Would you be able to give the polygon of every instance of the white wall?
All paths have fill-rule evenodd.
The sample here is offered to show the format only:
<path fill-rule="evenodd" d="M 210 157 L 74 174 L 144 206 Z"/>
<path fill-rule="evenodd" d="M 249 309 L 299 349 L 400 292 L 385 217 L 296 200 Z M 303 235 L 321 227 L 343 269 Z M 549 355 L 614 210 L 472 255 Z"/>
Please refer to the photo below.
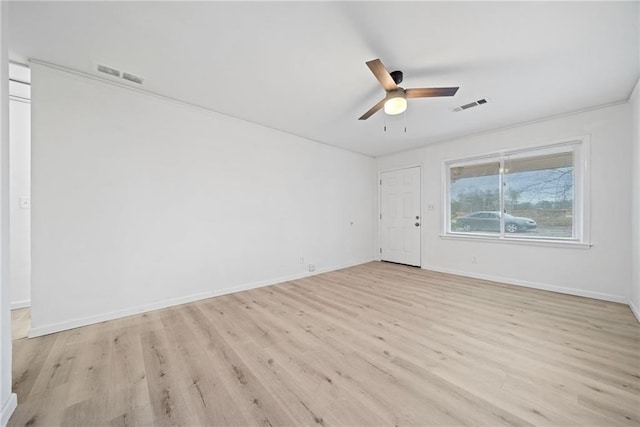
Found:
<path fill-rule="evenodd" d="M 12 353 L 10 305 L 11 297 L 9 254 L 9 131 L 8 126 L 9 122 L 8 99 L 8 36 L 7 31 L 8 17 L 8 2 L 0 2 L 0 81 L 5 83 L 0 85 L 0 425 L 4 426 L 13 412 L 17 402 L 16 395 L 11 393 L 12 377 L 12 365 L 11 361 Z"/>
<path fill-rule="evenodd" d="M 412 151 L 383 157 L 377 159 L 377 171 L 420 162 L 424 165 L 423 211 L 423 268 L 451 272 L 586 296 L 627 303 L 631 268 L 630 210 L 631 179 L 629 105 L 624 104 L 497 131 L 453 140 Z M 583 135 L 591 136 L 591 248 L 546 247 L 511 243 L 444 239 L 440 236 L 443 230 L 443 204 L 442 161 L 508 149 L 546 144 Z M 429 204 L 436 206 L 433 211 L 425 210 Z M 477 265 L 471 262 L 471 256 L 477 257 Z"/>
<path fill-rule="evenodd" d="M 20 204 L 21 198 L 30 196 L 30 103 L 16 100 L 9 100 L 10 120 L 10 226 L 11 240 L 10 245 L 11 265 L 12 309 L 30 306 L 30 277 L 31 273 L 30 246 L 31 242 L 30 231 L 30 209 L 23 208 Z"/>
<path fill-rule="evenodd" d="M 217 114 L 193 108 L 39 65 L 32 66 L 32 336 L 159 307 L 308 275 L 308 263 L 316 264 L 318 272 L 372 260 L 373 226 L 371 211 L 374 159 Z"/>
<path fill-rule="evenodd" d="M 631 164 L 632 176 L 631 201 L 631 214 L 632 218 L 631 239 L 632 243 L 631 254 L 632 275 L 631 280 L 630 305 L 639 321 L 640 321 L 640 80 L 634 90 L 630 99 L 632 132 L 631 140 L 632 146 Z"/>

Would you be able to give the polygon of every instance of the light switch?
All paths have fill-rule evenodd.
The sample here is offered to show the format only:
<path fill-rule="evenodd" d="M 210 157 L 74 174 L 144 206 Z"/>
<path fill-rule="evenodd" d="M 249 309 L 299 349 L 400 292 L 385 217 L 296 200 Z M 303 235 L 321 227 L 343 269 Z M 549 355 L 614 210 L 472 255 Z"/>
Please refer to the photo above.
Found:
<path fill-rule="evenodd" d="M 30 209 L 31 207 L 31 201 L 30 197 L 24 196 L 22 197 L 20 197 L 20 209 Z"/>

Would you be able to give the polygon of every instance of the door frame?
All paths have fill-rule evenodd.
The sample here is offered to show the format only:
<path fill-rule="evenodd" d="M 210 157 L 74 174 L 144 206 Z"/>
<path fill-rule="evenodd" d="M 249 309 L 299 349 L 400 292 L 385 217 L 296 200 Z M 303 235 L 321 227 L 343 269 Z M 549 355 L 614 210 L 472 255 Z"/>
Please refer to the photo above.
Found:
<path fill-rule="evenodd" d="M 381 252 L 381 179 L 381 175 L 384 173 L 398 171 L 406 169 L 418 168 L 420 173 L 420 182 L 419 180 L 420 187 L 419 191 L 420 199 L 419 205 L 420 211 L 420 243 L 419 247 L 420 257 L 420 266 L 417 267 L 422 269 L 423 261 L 422 257 L 423 253 L 423 239 L 422 226 L 424 219 L 423 214 L 424 210 L 423 205 L 423 163 L 416 163 L 403 166 L 380 170 L 377 173 L 376 188 L 377 186 L 377 211 L 376 215 L 377 229 L 377 233 L 375 253 L 375 261 L 382 261 Z"/>

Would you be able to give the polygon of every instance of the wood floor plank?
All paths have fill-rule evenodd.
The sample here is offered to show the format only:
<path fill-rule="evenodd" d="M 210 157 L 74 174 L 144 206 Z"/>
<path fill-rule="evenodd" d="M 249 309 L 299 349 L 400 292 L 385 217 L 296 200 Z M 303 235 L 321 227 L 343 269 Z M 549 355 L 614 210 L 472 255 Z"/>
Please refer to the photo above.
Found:
<path fill-rule="evenodd" d="M 14 387 L 20 403 L 9 426 L 115 426 L 148 425 L 230 426 L 443 425 L 640 426 L 640 325 L 625 305 L 490 282 L 387 263 L 375 262 L 280 284 L 228 295 L 32 339 L 14 339 Z M 23 328 L 28 311 L 15 314 L 16 328 Z"/>
<path fill-rule="evenodd" d="M 366 405 L 359 396 L 360 390 L 337 387 L 330 368 L 326 367 L 324 363 L 330 355 L 325 351 L 319 353 L 316 349 L 322 344 L 301 327 L 298 331 L 285 329 L 279 328 L 275 322 L 288 314 L 279 310 L 270 320 L 270 312 L 266 311 L 261 304 L 254 300 L 244 300 L 239 296 L 235 296 L 234 301 L 238 303 L 226 309 L 227 313 L 237 310 L 246 310 L 243 317 L 251 319 L 247 324 L 247 333 L 251 334 L 253 327 L 261 332 L 257 335 L 269 340 L 255 342 L 255 348 L 263 348 L 262 353 L 269 354 L 268 365 L 273 368 L 281 365 L 290 378 L 289 383 L 296 388 L 295 394 L 301 406 L 300 413 L 307 415 L 300 420 L 305 424 L 310 414 L 312 422 L 334 424 L 345 424 L 362 423 L 367 420 L 366 424 L 372 425 L 389 424 L 389 419 L 380 414 L 377 409 Z M 296 400 L 284 400 L 283 404 L 295 406 Z M 285 321 L 287 327 L 296 326 L 289 321 Z M 349 401 L 348 408 L 343 404 Z M 298 341 L 299 345 L 290 345 Z M 338 352 L 340 357 L 344 355 Z"/>
<path fill-rule="evenodd" d="M 31 322 L 31 312 L 29 308 L 23 308 L 11 310 L 12 334 L 12 339 L 15 340 L 27 337 Z"/>

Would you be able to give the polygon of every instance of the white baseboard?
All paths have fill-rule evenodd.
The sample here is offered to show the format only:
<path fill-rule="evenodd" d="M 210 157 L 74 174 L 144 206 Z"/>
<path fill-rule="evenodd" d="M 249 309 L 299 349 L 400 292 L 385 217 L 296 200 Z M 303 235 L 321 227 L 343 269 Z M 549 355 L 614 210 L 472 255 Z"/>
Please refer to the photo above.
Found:
<path fill-rule="evenodd" d="M 5 427 L 7 424 L 11 416 L 15 410 L 17 406 L 17 395 L 14 393 L 12 393 L 7 400 L 3 405 L 0 411 L 0 426 Z"/>
<path fill-rule="evenodd" d="M 564 287 L 534 282 L 523 281 L 510 278 L 497 276 L 480 274 L 452 269 L 445 269 L 433 266 L 423 265 L 422 268 L 428 270 L 480 279 L 513 285 L 566 294 L 584 297 L 619 303 L 627 304 L 628 300 L 625 296 L 621 296 L 573 288 Z"/>
<path fill-rule="evenodd" d="M 639 323 L 640 321 L 640 310 L 634 305 L 632 300 L 628 298 L 627 302 L 632 312 L 638 321 Z"/>
<path fill-rule="evenodd" d="M 191 302 L 211 297 L 211 293 L 207 292 L 204 293 L 194 294 L 182 297 L 165 300 L 143 305 L 136 306 L 81 318 L 72 319 L 31 328 L 28 333 L 28 338 L 32 338 L 89 325 L 115 319 L 160 309 Z"/>
<path fill-rule="evenodd" d="M 281 277 L 279 278 L 253 282 L 213 292 L 211 297 L 219 296 L 248 290 L 272 285 L 289 281 L 301 279 L 307 277 L 351 267 L 374 261 L 373 258 L 350 263 L 316 269 L 314 272 L 303 272 Z"/>
<path fill-rule="evenodd" d="M 16 301 L 11 303 L 11 310 L 19 309 L 23 308 L 30 307 L 31 303 L 31 301 L 29 300 L 23 300 L 19 301 Z"/>
<path fill-rule="evenodd" d="M 373 261 L 372 258 L 343 265 L 339 265 L 330 267 L 320 268 L 313 272 L 304 272 L 282 277 L 260 281 L 252 282 L 228 288 L 185 296 L 127 308 L 81 318 L 72 319 L 31 328 L 28 334 L 28 338 L 32 338 L 62 331 L 129 316 L 201 300 L 224 295 L 276 284 L 288 281 L 295 280 L 327 272 L 341 269 Z"/>

